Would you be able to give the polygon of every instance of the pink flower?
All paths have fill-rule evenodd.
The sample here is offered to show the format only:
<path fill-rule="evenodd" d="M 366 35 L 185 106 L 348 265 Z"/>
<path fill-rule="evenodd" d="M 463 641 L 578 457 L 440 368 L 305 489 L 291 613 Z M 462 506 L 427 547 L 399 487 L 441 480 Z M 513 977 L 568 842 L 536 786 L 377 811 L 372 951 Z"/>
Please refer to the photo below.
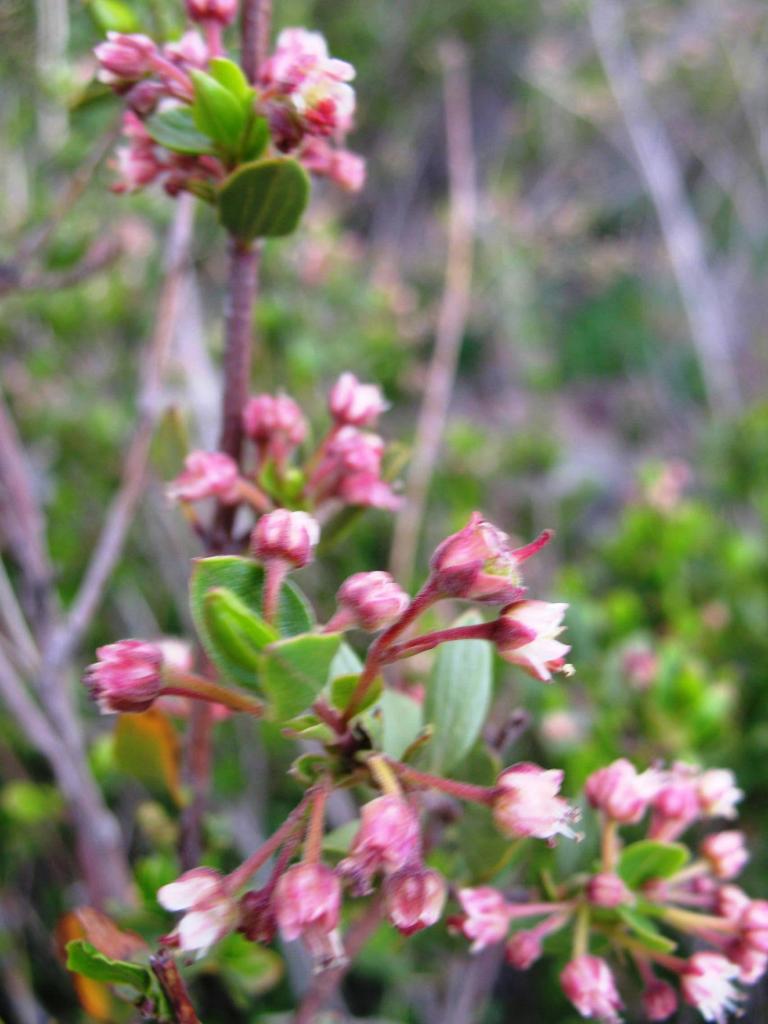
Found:
<path fill-rule="evenodd" d="M 237 0 L 186 0 L 186 9 L 190 19 L 197 22 L 216 21 L 223 25 L 227 25 L 233 21 L 237 12 Z"/>
<path fill-rule="evenodd" d="M 274 559 L 289 563 L 294 569 L 302 568 L 311 562 L 314 548 L 319 540 L 320 528 L 316 520 L 304 512 L 278 509 L 260 517 L 252 534 L 251 547 L 255 557 L 264 562 Z"/>
<path fill-rule="evenodd" d="M 308 488 L 317 503 L 334 498 L 347 504 L 388 508 L 397 507 L 398 500 L 387 483 L 381 479 L 381 468 L 385 445 L 380 436 L 349 426 L 343 426 L 328 444 L 321 460 L 310 479 Z"/>
<path fill-rule="evenodd" d="M 483 886 L 475 888 L 465 888 L 458 891 L 458 899 L 466 916 L 461 922 L 461 929 L 464 936 L 472 941 L 471 952 L 476 953 L 488 946 L 498 944 L 504 940 L 508 932 L 511 907 L 500 892 L 492 887 Z"/>
<path fill-rule="evenodd" d="M 652 769 L 639 774 L 628 760 L 622 758 L 594 772 L 586 781 L 585 792 L 592 806 L 601 811 L 608 817 L 622 824 L 630 824 L 638 822 L 644 814 L 662 782 L 662 777 Z"/>
<path fill-rule="evenodd" d="M 728 880 L 737 877 L 749 859 L 749 853 L 745 846 L 744 834 L 736 830 L 726 830 L 706 837 L 701 844 L 700 849 L 701 854 L 708 862 L 713 873 L 720 879 Z"/>
<path fill-rule="evenodd" d="M 652 800 L 653 814 L 648 838 L 670 841 L 676 838 L 701 816 L 702 808 L 698 790 L 700 772 L 699 767 L 682 762 L 676 762 L 664 775 L 664 781 Z"/>
<path fill-rule="evenodd" d="M 739 968 L 739 981 L 746 985 L 753 985 L 763 977 L 768 967 L 768 954 L 753 948 L 746 942 L 742 940 L 735 940 L 727 945 L 725 952 L 728 959 Z"/>
<path fill-rule="evenodd" d="M 655 979 L 648 984 L 642 994 L 642 1003 L 644 1012 L 648 1020 L 652 1022 L 657 1022 L 666 1020 L 676 1011 L 678 1002 L 677 993 L 671 984 L 659 979 Z"/>
<path fill-rule="evenodd" d="M 238 485 L 239 475 L 237 463 L 227 454 L 220 452 L 208 452 L 196 450 L 192 452 L 185 458 L 185 471 L 167 486 L 168 497 L 191 502 L 215 497 L 227 504 L 235 504 L 238 499 Z"/>
<path fill-rule="evenodd" d="M 128 110 L 123 114 L 122 129 L 128 140 L 128 146 L 117 147 L 115 164 L 119 180 L 112 186 L 112 190 L 119 193 L 135 191 L 151 183 L 168 169 L 159 157 L 157 148 L 140 119 L 133 110 Z"/>
<path fill-rule="evenodd" d="M 273 942 L 277 929 L 277 923 L 273 901 L 273 894 L 270 885 L 265 888 L 248 892 L 240 899 L 240 920 L 238 929 L 249 941 L 267 944 Z"/>
<path fill-rule="evenodd" d="M 512 934 L 506 944 L 505 951 L 506 961 L 517 970 L 528 970 L 541 956 L 543 951 L 540 937 L 535 930 L 521 930 Z"/>
<path fill-rule="evenodd" d="M 742 997 L 733 983 L 739 974 L 739 968 L 723 956 L 712 952 L 698 952 L 691 957 L 681 975 L 681 989 L 685 1001 L 696 1008 L 707 1021 L 717 1024 L 726 1024 L 727 1014 L 738 1010 Z"/>
<path fill-rule="evenodd" d="M 173 63 L 186 70 L 191 69 L 203 69 L 207 67 L 210 56 L 207 44 L 199 32 L 195 30 L 188 30 L 178 41 L 166 43 L 163 48 L 164 56 Z"/>
<path fill-rule="evenodd" d="M 235 928 L 238 920 L 237 904 L 228 892 L 223 876 L 213 869 L 201 867 L 186 872 L 175 881 L 160 888 L 157 895 L 159 903 L 166 909 L 172 911 L 185 911 L 184 915 L 172 934 L 178 939 L 179 947 L 184 951 L 198 950 L 201 954 Z"/>
<path fill-rule="evenodd" d="M 752 949 L 764 954 L 768 954 L 768 901 L 762 900 L 751 900 L 740 916 L 740 935 L 743 941 Z"/>
<path fill-rule="evenodd" d="M 267 394 L 259 394 L 249 399 L 243 414 L 243 424 L 245 433 L 258 445 L 262 459 L 272 458 L 280 465 L 290 452 L 305 440 L 307 432 L 307 422 L 295 400 L 284 394 L 273 395 Z"/>
<path fill-rule="evenodd" d="M 385 903 L 389 920 L 402 934 L 409 935 L 432 925 L 440 918 L 446 899 L 446 882 L 439 872 L 419 866 L 410 866 L 402 869 L 389 876 L 384 887 Z"/>
<path fill-rule="evenodd" d="M 328 178 L 340 187 L 351 192 L 360 191 L 365 183 L 366 165 L 364 158 L 350 150 L 334 148 L 326 139 L 308 136 L 303 142 L 297 156 L 309 173 Z"/>
<path fill-rule="evenodd" d="M 139 712 L 147 710 L 159 695 L 163 684 L 162 676 L 163 654 L 157 645 L 142 640 L 128 639 L 97 648 L 98 661 L 87 668 L 84 679 L 91 695 L 98 705 L 102 713 Z"/>
<path fill-rule="evenodd" d="M 610 873 L 598 873 L 588 880 L 585 890 L 587 900 L 594 906 L 610 909 L 633 902 L 633 897 L 622 880 L 618 875 Z"/>
<path fill-rule="evenodd" d="M 275 51 L 263 67 L 260 77 L 268 98 L 283 100 L 304 131 L 311 135 L 332 136 L 346 133 L 351 128 L 355 105 L 355 94 L 349 83 L 355 76 L 354 68 L 349 63 L 329 57 L 326 41 L 321 34 L 298 28 L 290 28 L 282 31 L 278 37 Z"/>
<path fill-rule="evenodd" d="M 137 80 L 152 70 L 154 59 L 157 55 L 157 46 L 149 37 L 139 34 L 124 34 L 116 32 L 107 32 L 107 41 L 95 46 L 94 53 L 100 65 L 99 79 L 109 85 L 119 85 Z"/>
<path fill-rule="evenodd" d="M 480 512 L 475 512 L 462 530 L 443 541 L 433 554 L 430 565 L 433 583 L 443 595 L 498 604 L 508 604 L 521 598 L 525 591 L 519 571 L 519 565 L 548 542 L 552 534 L 545 532 L 531 544 L 519 549 L 513 548 L 506 534 L 482 518 Z"/>
<path fill-rule="evenodd" d="M 354 374 L 345 371 L 338 379 L 330 392 L 329 401 L 329 411 L 338 425 L 360 427 L 373 425 L 381 414 L 388 408 L 388 404 L 384 399 L 380 389 L 377 385 L 360 383 Z"/>
<path fill-rule="evenodd" d="M 560 979 L 565 994 L 583 1017 L 596 1019 L 614 1024 L 620 1020 L 619 1013 L 623 1005 L 615 985 L 614 977 L 606 961 L 601 958 L 587 954 L 582 954 L 568 963 L 561 974 Z"/>
<path fill-rule="evenodd" d="M 715 913 L 730 920 L 738 920 L 751 901 L 749 896 L 740 888 L 735 885 L 724 885 L 717 890 L 715 897 Z"/>
<path fill-rule="evenodd" d="M 402 500 L 385 481 L 371 473 L 354 473 L 344 477 L 340 482 L 337 492 L 338 497 L 345 505 L 378 508 L 395 512 L 402 505 Z"/>
<path fill-rule="evenodd" d="M 708 817 L 718 817 L 733 818 L 737 816 L 736 805 L 742 800 L 744 795 L 743 791 L 736 786 L 733 772 L 725 769 L 711 769 L 702 773 L 698 780 L 697 791 L 702 814 Z"/>
<path fill-rule="evenodd" d="M 566 670 L 565 657 L 571 648 L 557 639 L 564 629 L 562 622 L 568 604 L 532 600 L 515 603 L 504 609 L 497 623 L 495 637 L 497 649 L 502 658 L 522 668 L 533 677 L 545 682 L 551 680 L 553 672 Z"/>
<path fill-rule="evenodd" d="M 274 906 L 278 926 L 284 939 L 289 942 L 301 937 L 320 968 L 344 963 L 344 952 L 338 929 L 341 901 L 341 884 L 339 878 L 330 867 L 321 863 L 302 862 L 287 869 L 277 882 L 274 894 Z"/>
<path fill-rule="evenodd" d="M 372 876 L 380 870 L 387 874 L 392 874 L 420 859 L 421 851 L 421 837 L 418 816 L 404 798 L 394 795 L 384 795 L 367 802 L 361 809 L 361 825 L 351 845 L 349 856 L 342 860 L 338 866 L 340 873 L 351 878 L 356 892 L 362 894 L 370 891 Z"/>
<path fill-rule="evenodd" d="M 502 833 L 512 838 L 533 837 L 550 840 L 560 834 L 570 838 L 577 838 L 577 834 L 570 825 L 578 819 L 578 810 L 570 806 L 567 801 L 558 795 L 565 774 L 560 770 L 546 770 L 532 763 L 521 763 L 504 770 L 497 780 L 498 793 L 493 802 L 493 815 L 497 826 Z"/>
<path fill-rule="evenodd" d="M 410 598 L 395 582 L 390 574 L 382 571 L 356 573 L 349 577 L 342 585 L 337 593 L 337 601 L 340 609 L 332 622 L 338 620 L 341 629 L 353 624 L 367 631 L 374 632 L 390 624 L 399 618 L 410 604 Z"/>

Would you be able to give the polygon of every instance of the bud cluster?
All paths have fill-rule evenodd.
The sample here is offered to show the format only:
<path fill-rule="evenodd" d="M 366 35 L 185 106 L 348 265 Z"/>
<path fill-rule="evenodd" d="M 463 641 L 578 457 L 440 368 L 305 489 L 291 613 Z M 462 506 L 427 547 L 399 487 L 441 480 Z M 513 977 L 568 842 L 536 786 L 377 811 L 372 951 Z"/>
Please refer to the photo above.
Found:
<path fill-rule="evenodd" d="M 115 164 L 119 176 L 113 190 L 130 193 L 159 181 L 171 196 L 185 190 L 211 199 L 211 188 L 221 182 L 240 160 L 236 150 L 198 145 L 193 132 L 195 116 L 189 116 L 196 98 L 194 72 L 216 72 L 210 61 L 223 58 L 222 33 L 235 17 L 237 6 L 232 0 L 187 0 L 187 14 L 195 26 L 176 41 L 159 45 L 146 35 L 109 32 L 106 40 L 95 48 L 99 79 L 121 96 L 126 105 L 122 128 L 128 144 L 117 149 Z M 273 152 L 294 155 L 310 173 L 328 178 L 347 190 L 359 191 L 365 180 L 365 161 L 339 144 L 352 128 L 356 96 L 350 83 L 356 73 L 349 63 L 330 57 L 324 36 L 301 28 L 283 29 L 253 88 L 249 117 L 265 119 Z M 159 130 L 151 115 L 179 111 L 174 126 L 184 128 L 186 136 L 177 138 Z"/>

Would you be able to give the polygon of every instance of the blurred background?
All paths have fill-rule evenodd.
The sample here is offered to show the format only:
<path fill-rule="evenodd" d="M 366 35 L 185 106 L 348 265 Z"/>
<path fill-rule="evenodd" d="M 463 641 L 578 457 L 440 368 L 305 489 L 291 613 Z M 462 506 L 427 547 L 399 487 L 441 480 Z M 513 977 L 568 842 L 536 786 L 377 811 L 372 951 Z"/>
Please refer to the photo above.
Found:
<path fill-rule="evenodd" d="M 616 756 L 682 758 L 734 768 L 746 793 L 744 825 L 755 853 L 744 886 L 766 897 L 768 786 L 768 402 L 768 289 L 768 8 L 759 0 L 538 0 L 333 0 L 275 0 L 276 27 L 301 23 L 326 34 L 332 52 L 357 66 L 358 129 L 348 142 L 368 159 L 368 182 L 359 197 L 316 186 L 310 214 L 295 238 L 267 245 L 257 313 L 254 390 L 288 389 L 323 430 L 326 387 L 345 369 L 381 383 L 392 405 L 382 428 L 407 458 L 422 407 L 436 335 L 457 334 L 458 367 L 423 518 L 397 567 L 404 582 L 418 583 L 433 545 L 477 508 L 521 539 L 553 526 L 557 538 L 530 573 L 537 596 L 566 601 L 575 678 L 546 688 L 499 669 L 498 719 L 522 707 L 532 717 L 513 753 L 566 768 L 570 794 L 593 768 Z M 115 487 L 135 418 L 143 348 L 155 322 L 166 240 L 176 207 L 161 193 L 115 196 L 108 159 L 119 124 L 119 103 L 93 81 L 92 49 L 107 29 L 145 26 L 172 37 L 182 28 L 181 5 L 167 0 L 0 0 L 0 302 L 0 378 L 46 513 L 53 565 L 64 604 L 74 595 Z M 216 436 L 226 251 L 212 214 L 198 210 L 163 395 L 166 407 L 153 443 L 153 473 L 99 614 L 73 661 L 78 672 L 96 645 L 121 636 L 178 635 L 189 629 L 185 579 L 196 547 L 165 500 L 162 483 L 178 471 L 186 445 L 211 446 Z M 131 1019 L 75 991 L 55 955 L 67 911 L 81 897 L 65 807 L 46 762 L 9 715 L 0 716 L 0 1015 L 7 1022 Z M 524 976 L 485 961 L 468 973 L 460 942 L 429 933 L 407 944 L 383 929 L 345 984 L 349 1012 L 372 1021 L 572 1022 L 547 962 Z M 148 908 L 158 884 L 174 876 L 175 783 L 165 769 L 129 771 L 110 732 L 83 703 L 91 766 L 125 829 Z M 292 754 L 273 736 L 268 784 L 244 735 L 227 724 L 216 766 L 214 811 L 207 826 L 212 847 L 224 851 L 249 835 L 243 783 L 263 814 L 278 819 L 296 795 L 282 775 Z M 202 972 L 197 991 L 205 1021 L 273 1021 L 290 1006 L 302 966 L 269 961 L 237 967 L 237 948 L 227 965 Z M 326 613 L 345 574 L 391 563 L 392 516 L 373 511 L 315 573 L 309 588 Z M 0 522 L 4 589 L 20 575 L 10 538 Z M 757 987 L 746 1020 L 763 1021 L 767 1003 Z M 223 1007 L 216 971 L 230 978 L 231 1001 Z M 474 207 L 471 256 L 464 236 Z M 472 283 L 465 316 L 460 294 Z"/>

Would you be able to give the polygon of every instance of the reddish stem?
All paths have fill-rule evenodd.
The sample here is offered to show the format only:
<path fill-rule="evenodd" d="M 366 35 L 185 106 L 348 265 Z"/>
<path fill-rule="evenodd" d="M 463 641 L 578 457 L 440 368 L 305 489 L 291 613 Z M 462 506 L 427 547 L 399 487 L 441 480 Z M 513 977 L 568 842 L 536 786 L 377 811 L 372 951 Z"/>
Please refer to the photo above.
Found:
<path fill-rule="evenodd" d="M 288 572 L 288 565 L 281 559 L 269 559 L 265 564 L 265 575 L 262 610 L 264 619 L 270 624 L 274 624 L 278 616 L 280 595 L 282 584 Z"/>
<path fill-rule="evenodd" d="M 433 649 L 443 643 L 466 639 L 492 640 L 496 627 L 496 622 L 485 622 L 479 624 L 449 628 L 422 635 L 406 642 L 389 647 L 385 656 L 380 659 L 384 664 L 392 661 L 413 656 Z"/>
<path fill-rule="evenodd" d="M 248 880 L 290 836 L 300 819 L 304 815 L 309 804 L 314 798 L 318 789 L 314 787 L 306 791 L 302 799 L 282 824 L 268 840 L 227 877 L 226 882 L 229 891 L 234 893 L 245 884 Z"/>
<path fill-rule="evenodd" d="M 494 787 L 485 787 L 444 778 L 420 771 L 400 762 L 387 758 L 387 762 L 393 770 L 400 778 L 421 788 L 433 788 L 460 799 L 491 806 L 497 791 Z"/>
<path fill-rule="evenodd" d="M 324 830 L 326 802 L 330 791 L 330 780 L 326 778 L 321 784 L 315 795 L 312 803 L 310 820 L 305 841 L 304 854 L 304 862 L 309 863 L 319 863 L 321 856 Z"/>

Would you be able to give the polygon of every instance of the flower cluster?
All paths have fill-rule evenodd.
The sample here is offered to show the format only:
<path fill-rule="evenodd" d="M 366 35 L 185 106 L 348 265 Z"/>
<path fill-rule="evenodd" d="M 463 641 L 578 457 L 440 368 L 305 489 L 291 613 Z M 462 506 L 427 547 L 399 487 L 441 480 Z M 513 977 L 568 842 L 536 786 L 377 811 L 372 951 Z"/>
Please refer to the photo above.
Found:
<path fill-rule="evenodd" d="M 479 785 L 424 771 L 406 750 L 400 761 L 376 747 L 369 708 L 385 667 L 459 640 L 486 640 L 505 659 L 544 683 L 569 670 L 562 634 L 566 605 L 528 598 L 520 566 L 549 540 L 549 533 L 518 547 L 497 527 L 474 512 L 466 526 L 437 546 L 423 587 L 412 598 L 384 571 L 354 573 L 339 587 L 335 612 L 311 634 L 312 643 L 340 643 L 340 635 L 355 628 L 374 634 L 359 674 L 344 678 L 341 691 L 322 686 L 303 714 L 284 722 L 284 734 L 320 737 L 324 752 L 311 755 L 312 767 L 293 771 L 308 787 L 302 800 L 272 836 L 228 876 L 200 867 L 159 890 L 159 903 L 183 916 L 164 941 L 173 949 L 202 952 L 235 929 L 255 942 L 302 940 L 320 970 L 347 962 L 342 928 L 343 904 L 374 897 L 382 915 L 404 936 L 438 924 L 450 899 L 457 907 L 446 917 L 447 930 L 468 940 L 472 953 L 503 943 L 508 964 L 525 971 L 543 956 L 552 935 L 572 934 L 572 955 L 560 973 L 563 993 L 583 1017 L 617 1024 L 627 999 L 614 974 L 612 955 L 642 982 L 637 998 L 648 1021 L 668 1020 L 682 1001 L 698 1009 L 706 1021 L 722 1024 L 768 967 L 768 902 L 750 899 L 734 882 L 749 857 L 744 835 L 732 826 L 742 794 L 730 772 L 680 762 L 639 771 L 626 759 L 617 760 L 587 777 L 583 796 L 593 810 L 583 825 L 600 849 L 600 864 L 540 890 L 451 883 L 431 861 L 437 827 L 435 794 L 455 805 L 451 820 L 460 819 L 464 802 L 484 808 L 490 826 L 512 843 L 579 840 L 579 807 L 562 796 L 563 772 L 526 761 L 503 768 L 492 785 Z M 334 424 L 301 470 L 290 461 L 309 431 L 298 407 L 288 396 L 256 395 L 245 410 L 244 425 L 256 458 L 252 473 L 244 475 L 216 455 L 194 455 L 171 491 L 185 504 L 216 496 L 224 506 L 253 501 L 253 489 L 270 505 L 286 482 L 317 516 L 343 500 L 338 452 L 352 433 L 367 439 L 345 469 L 349 476 L 372 474 L 381 487 L 378 445 L 367 432 L 385 407 L 380 391 L 346 374 L 333 387 L 329 405 Z M 167 695 L 211 700 L 232 711 L 262 712 L 262 704 L 222 682 L 200 678 L 150 643 L 126 641 L 99 649 L 100 661 L 88 670 L 87 683 L 104 711 L 140 711 Z M 248 540 L 250 552 L 263 566 L 262 619 L 248 619 L 248 608 L 217 590 L 210 593 L 236 626 L 240 647 L 252 621 L 268 658 L 285 576 L 311 562 L 321 527 L 310 512 L 278 507 L 261 513 Z M 325 807 L 335 788 L 363 787 L 366 794 L 354 835 L 342 857 L 324 854 Z M 496 611 L 469 623 L 423 631 L 415 628 L 436 602 L 466 600 Z M 685 841 L 689 832 L 715 819 L 729 824 L 698 839 L 694 857 Z M 274 857 L 268 882 L 249 890 L 250 878 Z M 633 828 L 631 842 L 621 832 Z"/>
<path fill-rule="evenodd" d="M 640 773 L 624 758 L 590 775 L 584 792 L 600 819 L 601 871 L 556 887 L 556 899 L 543 903 L 509 901 L 501 891 L 488 887 L 460 890 L 458 897 L 463 913 L 452 920 L 455 927 L 472 942 L 472 952 L 504 941 L 508 963 L 525 971 L 542 955 L 544 938 L 570 926 L 574 934 L 574 954 L 560 975 L 563 991 L 583 1017 L 608 1022 L 619 1022 L 623 1003 L 608 959 L 589 953 L 590 941 L 633 962 L 644 987 L 639 998 L 647 1021 L 664 1021 L 676 1012 L 680 999 L 699 1010 L 706 1021 L 724 1024 L 728 1012 L 737 1009 L 743 997 L 737 986 L 755 984 L 768 969 L 768 902 L 751 899 L 732 882 L 749 859 L 743 834 L 731 829 L 713 832 L 700 842 L 696 859 L 679 840 L 690 826 L 715 818 L 733 818 L 742 795 L 729 771 L 676 763 L 668 769 L 657 767 Z M 623 846 L 618 828 L 638 823 L 647 818 L 646 838 Z M 678 944 L 685 941 L 697 950 L 689 956 L 672 955 Z M 517 930 L 517 921 L 530 916 L 541 919 L 531 929 Z M 666 934 L 666 928 L 677 934 L 675 940 Z"/>
<path fill-rule="evenodd" d="M 184 505 L 198 532 L 205 532 L 191 505 L 209 498 L 229 506 L 249 505 L 258 513 L 269 513 L 283 505 L 301 506 L 322 522 L 346 506 L 397 508 L 400 500 L 383 475 L 386 444 L 379 435 L 362 427 L 372 427 L 387 405 L 377 386 L 361 383 L 350 373 L 343 373 L 331 390 L 328 403 L 333 425 L 312 452 L 307 455 L 302 464 L 296 464 L 295 457 L 308 437 L 309 425 L 299 405 L 286 394 L 261 394 L 251 397 L 244 408 L 242 421 L 244 436 L 254 445 L 250 468 L 243 474 L 234 458 L 222 452 L 193 451 L 186 459 L 184 471 L 168 485 L 167 494 Z M 253 549 L 257 558 L 264 559 L 275 550 L 278 517 L 267 520 L 254 534 Z M 313 527 L 310 548 L 318 541 Z M 295 518 L 283 523 L 303 521 Z"/>
<path fill-rule="evenodd" d="M 177 41 L 160 45 L 146 35 L 112 32 L 95 49 L 99 79 L 121 96 L 126 105 L 122 127 L 127 143 L 116 152 L 118 179 L 113 189 L 120 192 L 135 191 L 157 181 L 173 196 L 186 189 L 210 200 L 212 191 L 240 163 L 265 154 L 258 126 L 262 123 L 273 152 L 295 156 L 310 173 L 328 178 L 347 190 L 360 190 L 366 177 L 363 158 L 343 148 L 343 139 L 352 128 L 356 96 L 350 83 L 356 73 L 349 63 L 330 57 L 324 37 L 301 28 L 286 28 L 279 36 L 273 54 L 263 63 L 257 82 L 250 86 L 224 54 L 222 32 L 234 18 L 237 5 L 228 1 L 187 2 L 188 17 L 195 25 Z M 200 111 L 201 93 L 205 95 L 202 106 L 210 112 L 211 122 Z"/>

